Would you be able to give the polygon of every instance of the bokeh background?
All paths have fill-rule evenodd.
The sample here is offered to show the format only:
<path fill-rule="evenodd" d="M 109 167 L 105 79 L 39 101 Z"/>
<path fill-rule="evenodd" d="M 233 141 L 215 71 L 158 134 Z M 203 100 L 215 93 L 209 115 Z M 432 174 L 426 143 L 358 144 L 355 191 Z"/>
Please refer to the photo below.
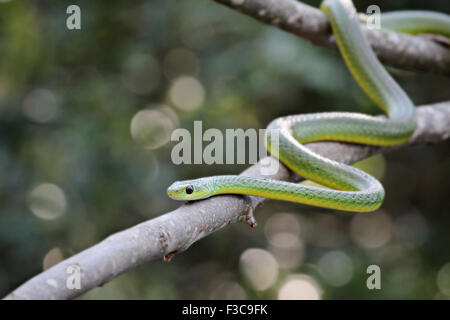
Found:
<path fill-rule="evenodd" d="M 166 197 L 165 188 L 176 180 L 219 174 L 239 173 L 246 165 L 174 165 L 170 160 L 171 148 L 170 135 L 175 128 L 193 129 L 193 120 L 203 120 L 203 128 L 264 128 L 274 117 L 298 113 L 345 110 L 377 114 L 378 110 L 357 86 L 337 53 L 323 49 L 208 0 L 24 1 L 3 1 L 0 6 L 0 295 L 4 296 L 29 278 L 59 261 L 95 244 L 111 234 L 174 209 L 181 204 Z M 271 201 L 256 211 L 259 226 L 255 231 L 244 224 L 232 225 L 200 241 L 168 263 L 157 261 L 145 264 L 84 295 L 80 299 L 167 299 L 190 298 L 268 299 L 402 298 L 448 299 L 450 295 L 450 161 L 449 141 L 434 145 L 420 145 L 371 159 L 360 165 L 382 180 L 388 194 L 381 210 L 371 215 L 344 214 L 300 205 Z M 450 80 L 442 76 L 391 70 L 417 105 L 450 100 Z M 371 1 L 356 1 L 359 12 L 372 4 L 378 4 L 382 10 L 421 9 L 449 12 L 448 0 Z M 77 3 L 82 9 L 82 30 L 69 32 L 66 27 L 66 7 Z M 382 290 L 366 289 L 366 268 L 373 264 L 380 265 L 382 274 Z M 317 7 L 320 1 L 305 1 Z"/>

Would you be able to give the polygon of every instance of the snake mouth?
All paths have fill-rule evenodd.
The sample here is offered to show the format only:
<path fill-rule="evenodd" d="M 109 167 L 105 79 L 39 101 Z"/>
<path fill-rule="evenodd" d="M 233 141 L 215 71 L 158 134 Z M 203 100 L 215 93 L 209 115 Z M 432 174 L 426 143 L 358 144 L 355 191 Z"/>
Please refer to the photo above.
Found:
<path fill-rule="evenodd" d="M 167 189 L 167 195 L 171 198 L 173 199 L 174 197 L 174 191 Z"/>
<path fill-rule="evenodd" d="M 167 194 L 171 199 L 176 200 L 190 200 L 189 198 L 185 196 L 181 193 L 175 191 L 169 190 L 167 190 Z"/>

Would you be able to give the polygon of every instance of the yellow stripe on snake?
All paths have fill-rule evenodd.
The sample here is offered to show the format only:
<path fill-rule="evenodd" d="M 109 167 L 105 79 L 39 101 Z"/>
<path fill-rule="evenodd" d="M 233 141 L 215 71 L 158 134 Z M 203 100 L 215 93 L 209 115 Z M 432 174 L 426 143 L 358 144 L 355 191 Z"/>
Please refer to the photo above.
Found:
<path fill-rule="evenodd" d="M 241 194 L 295 202 L 333 209 L 358 212 L 368 212 L 378 209 L 383 202 L 385 193 L 382 185 L 378 180 L 366 173 L 353 167 L 327 159 L 309 150 L 304 144 L 317 141 L 330 140 L 381 146 L 390 146 L 404 143 L 410 138 L 416 127 L 416 122 L 414 105 L 408 96 L 380 63 L 361 30 L 357 13 L 350 0 L 325 0 L 320 8 L 328 17 L 340 51 L 345 62 L 357 82 L 365 92 L 388 117 L 384 119 L 362 114 L 342 112 L 306 114 L 278 118 L 272 121 L 267 128 L 266 148 L 271 151 L 271 137 L 276 129 L 279 135 L 279 149 L 277 157 L 284 165 L 301 176 L 332 189 L 268 179 L 262 179 L 233 175 L 215 176 L 176 182 L 166 190 L 171 198 L 179 200 L 194 200 L 207 198 L 219 194 Z M 450 37 L 450 18 L 447 14 L 419 11 L 391 12 L 381 17 L 381 23 L 395 30 L 412 33 L 431 32 Z"/>

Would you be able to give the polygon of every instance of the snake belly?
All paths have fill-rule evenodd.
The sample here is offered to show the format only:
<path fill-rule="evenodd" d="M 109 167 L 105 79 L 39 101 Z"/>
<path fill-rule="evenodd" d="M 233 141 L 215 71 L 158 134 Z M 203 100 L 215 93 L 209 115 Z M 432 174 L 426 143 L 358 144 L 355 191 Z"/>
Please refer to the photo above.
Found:
<path fill-rule="evenodd" d="M 380 146 L 388 146 L 404 143 L 410 138 L 416 127 L 415 109 L 412 101 L 381 64 L 362 33 L 357 13 L 350 0 L 326 0 L 322 2 L 321 9 L 328 17 L 339 49 L 346 64 L 356 81 L 364 91 L 386 115 L 385 119 L 357 113 L 335 112 L 296 115 L 278 118 L 272 121 L 267 127 L 266 148 L 281 162 L 291 170 L 303 177 L 328 187 L 324 188 L 274 180 L 231 175 L 209 177 L 175 182 L 168 189 L 168 194 L 171 198 L 179 200 L 191 200 L 202 199 L 219 194 L 241 194 L 295 202 L 316 206 L 354 212 L 367 212 L 377 210 L 383 202 L 385 193 L 383 187 L 379 181 L 370 175 L 353 167 L 322 157 L 303 145 L 307 143 L 325 140 L 339 141 Z M 273 151 L 272 136 L 277 133 L 278 147 L 275 155 Z M 433 19 L 428 14 L 426 21 L 429 30 Z M 443 21 L 440 14 L 437 24 L 442 23 L 447 26 L 450 20 Z"/>

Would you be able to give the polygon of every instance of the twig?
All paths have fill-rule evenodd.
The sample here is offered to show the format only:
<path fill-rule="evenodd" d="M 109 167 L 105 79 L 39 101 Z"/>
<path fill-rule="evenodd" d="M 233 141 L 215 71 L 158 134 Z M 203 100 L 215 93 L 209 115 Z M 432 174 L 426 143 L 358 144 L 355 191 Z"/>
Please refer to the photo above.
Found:
<path fill-rule="evenodd" d="M 227 225 L 245 219 L 248 209 L 254 209 L 265 199 L 252 197 L 224 195 L 186 204 L 175 210 L 110 236 L 101 242 L 63 261 L 26 282 L 9 295 L 5 299 L 68 299 L 76 297 L 94 288 L 103 284 L 145 262 L 163 258 L 167 261 L 175 254 L 186 250 L 195 242 L 208 235 L 221 229 Z M 402 148 L 412 144 L 441 142 L 450 137 L 450 101 L 442 103 L 417 108 L 418 122 L 418 127 L 409 142 L 396 148 Z M 349 164 L 353 163 L 378 153 L 385 153 L 395 148 L 384 148 L 332 142 L 320 142 L 307 145 L 314 151 L 331 159 Z M 78 265 L 81 270 L 81 289 L 68 289 L 66 283 L 69 276 L 67 272 L 68 266 Z M 299 180 L 293 174 L 280 164 L 278 171 L 270 178 L 289 181 Z M 261 162 L 259 162 L 242 173 L 247 176 L 260 177 Z"/>
<path fill-rule="evenodd" d="M 317 45 L 329 48 L 337 49 L 336 43 L 326 16 L 321 10 L 294 0 L 213 0 L 251 16 L 260 21 L 274 26 L 308 40 Z M 404 69 L 446 74 L 450 74 L 450 50 L 426 37 L 404 34 L 382 29 L 369 29 L 362 27 L 363 31 L 379 59 L 387 65 Z"/>

